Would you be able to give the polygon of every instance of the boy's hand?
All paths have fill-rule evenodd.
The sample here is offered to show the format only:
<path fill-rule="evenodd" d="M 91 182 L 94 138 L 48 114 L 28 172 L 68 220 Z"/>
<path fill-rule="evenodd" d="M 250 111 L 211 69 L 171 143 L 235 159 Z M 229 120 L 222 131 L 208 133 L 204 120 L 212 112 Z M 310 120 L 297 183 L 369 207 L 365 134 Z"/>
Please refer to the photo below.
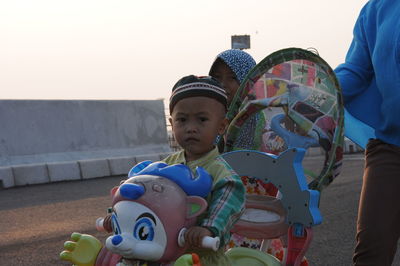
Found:
<path fill-rule="evenodd" d="M 196 226 L 189 228 L 185 233 L 185 244 L 186 242 L 188 246 L 193 247 L 202 248 L 202 241 L 205 236 L 213 237 L 213 233 L 209 230 L 206 228 L 198 226 Z"/>

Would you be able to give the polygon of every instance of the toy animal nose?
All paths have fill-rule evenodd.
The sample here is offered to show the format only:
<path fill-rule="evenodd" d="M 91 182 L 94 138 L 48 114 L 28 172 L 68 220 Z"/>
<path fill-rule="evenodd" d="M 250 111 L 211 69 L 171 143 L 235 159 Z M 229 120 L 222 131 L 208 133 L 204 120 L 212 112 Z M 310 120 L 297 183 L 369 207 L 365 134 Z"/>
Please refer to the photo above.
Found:
<path fill-rule="evenodd" d="M 112 240 L 112 244 L 116 246 L 117 245 L 121 243 L 123 239 L 122 236 L 118 235 L 114 235 L 116 236 L 113 236 Z"/>
<path fill-rule="evenodd" d="M 136 184 L 128 183 L 126 183 L 120 186 L 120 193 L 122 197 L 127 199 L 134 200 L 138 199 L 140 197 L 144 194 L 145 190 L 143 186 Z"/>

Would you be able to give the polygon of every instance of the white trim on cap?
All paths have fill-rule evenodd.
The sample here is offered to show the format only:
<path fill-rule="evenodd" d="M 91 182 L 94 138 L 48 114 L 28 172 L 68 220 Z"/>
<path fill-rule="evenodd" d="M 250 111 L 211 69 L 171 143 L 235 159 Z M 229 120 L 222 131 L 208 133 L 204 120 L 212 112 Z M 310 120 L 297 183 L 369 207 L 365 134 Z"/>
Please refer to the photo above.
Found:
<path fill-rule="evenodd" d="M 197 89 L 205 90 L 214 92 L 227 99 L 227 96 L 225 90 L 217 86 L 201 82 L 193 82 L 195 83 L 191 83 L 180 86 L 175 89 L 172 94 L 170 98 L 171 99 L 178 94 L 181 93 L 185 92 L 190 90 Z"/>

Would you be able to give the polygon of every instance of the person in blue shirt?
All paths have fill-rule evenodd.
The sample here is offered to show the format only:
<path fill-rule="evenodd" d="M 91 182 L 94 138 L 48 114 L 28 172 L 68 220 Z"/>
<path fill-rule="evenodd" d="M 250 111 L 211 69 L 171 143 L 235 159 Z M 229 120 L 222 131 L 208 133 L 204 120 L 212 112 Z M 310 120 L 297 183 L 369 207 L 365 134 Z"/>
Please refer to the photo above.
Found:
<path fill-rule="evenodd" d="M 373 128 L 376 138 L 369 139 L 365 153 L 365 165 L 362 189 L 360 198 L 357 225 L 356 245 L 353 257 L 353 265 L 391 265 L 396 252 L 398 239 L 400 238 L 400 98 L 400 0 L 371 0 L 362 8 L 354 28 L 354 37 L 343 64 L 339 65 L 335 70 L 343 91 L 345 107 L 349 113 L 362 122 Z"/>

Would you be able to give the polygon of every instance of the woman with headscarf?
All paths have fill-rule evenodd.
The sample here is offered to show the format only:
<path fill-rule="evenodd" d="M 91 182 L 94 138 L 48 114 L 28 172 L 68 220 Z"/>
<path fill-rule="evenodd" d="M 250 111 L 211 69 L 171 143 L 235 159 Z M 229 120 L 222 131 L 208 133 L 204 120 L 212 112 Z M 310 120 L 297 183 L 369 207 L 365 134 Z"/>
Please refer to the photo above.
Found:
<path fill-rule="evenodd" d="M 218 54 L 209 71 L 209 75 L 220 81 L 226 91 L 228 98 L 228 106 L 230 106 L 235 95 L 238 89 L 251 69 L 257 64 L 251 55 L 239 49 L 229 49 Z M 260 150 L 262 133 L 265 125 L 265 119 L 263 113 L 261 112 L 256 114 L 245 122 L 238 137 L 233 144 L 233 150 L 245 149 Z M 222 139 L 219 146 L 222 153 L 224 144 Z"/>

